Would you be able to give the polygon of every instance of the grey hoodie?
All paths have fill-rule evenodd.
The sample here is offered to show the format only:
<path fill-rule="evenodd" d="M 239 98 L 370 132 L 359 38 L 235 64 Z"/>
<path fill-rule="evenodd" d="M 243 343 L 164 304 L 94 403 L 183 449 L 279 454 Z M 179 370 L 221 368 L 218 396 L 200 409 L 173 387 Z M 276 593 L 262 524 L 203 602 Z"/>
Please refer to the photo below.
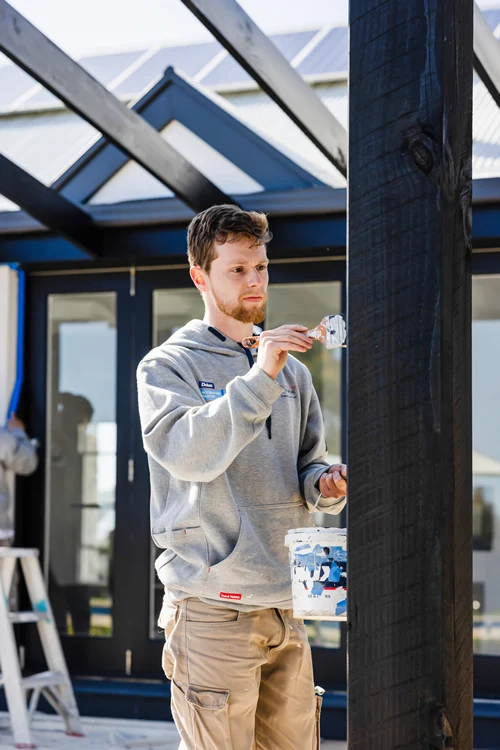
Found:
<path fill-rule="evenodd" d="M 291 355 L 275 382 L 254 362 L 252 353 L 200 320 L 193 320 L 145 357 L 138 366 L 138 396 L 144 446 L 148 455 L 151 487 L 151 523 L 154 543 L 165 550 L 156 561 L 157 573 L 173 603 L 190 596 L 244 610 L 272 607 L 291 608 L 291 589 L 288 556 L 283 540 L 289 529 L 313 525 L 309 514 L 320 493 L 314 485 L 328 466 L 322 418 L 309 370 Z M 322 499 L 317 509 L 336 514 L 344 508 L 345 500 Z"/>
<path fill-rule="evenodd" d="M 37 467 L 38 460 L 35 448 L 23 430 L 19 428 L 0 428 L 0 540 L 14 538 L 14 530 L 11 503 L 9 496 L 9 488 L 7 478 L 7 470 L 12 471 L 17 474 L 28 475 L 34 472 Z"/>

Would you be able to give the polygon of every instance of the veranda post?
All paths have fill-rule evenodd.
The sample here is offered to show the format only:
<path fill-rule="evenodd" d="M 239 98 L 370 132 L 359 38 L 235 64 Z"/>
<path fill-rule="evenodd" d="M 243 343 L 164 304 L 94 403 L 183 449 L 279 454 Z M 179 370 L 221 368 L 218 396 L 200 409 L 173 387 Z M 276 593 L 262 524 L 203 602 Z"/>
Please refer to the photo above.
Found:
<path fill-rule="evenodd" d="M 350 0 L 350 100 L 348 188 L 348 418 L 349 502 L 348 733 L 350 749 L 377 750 L 450 748 L 472 750 L 472 562 L 471 413 L 471 149 L 473 40 L 473 1 L 465 0 Z"/>

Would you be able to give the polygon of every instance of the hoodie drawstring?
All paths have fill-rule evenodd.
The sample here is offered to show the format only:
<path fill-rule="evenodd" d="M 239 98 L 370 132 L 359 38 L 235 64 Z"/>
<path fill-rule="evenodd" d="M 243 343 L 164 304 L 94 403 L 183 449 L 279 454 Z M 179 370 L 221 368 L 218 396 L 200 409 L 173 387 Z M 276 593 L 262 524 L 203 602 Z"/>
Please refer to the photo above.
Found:
<path fill-rule="evenodd" d="M 245 348 L 240 344 L 247 357 L 251 369 L 254 365 L 254 359 L 250 349 Z M 269 439 L 272 439 L 272 418 L 270 414 L 266 420 L 266 426 Z"/>

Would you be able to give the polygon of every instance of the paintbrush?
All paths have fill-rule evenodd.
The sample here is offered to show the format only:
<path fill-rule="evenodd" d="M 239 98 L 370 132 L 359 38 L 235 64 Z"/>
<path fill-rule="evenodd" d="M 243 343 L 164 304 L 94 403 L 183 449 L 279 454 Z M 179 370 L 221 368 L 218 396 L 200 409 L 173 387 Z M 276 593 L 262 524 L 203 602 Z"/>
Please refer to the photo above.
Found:
<path fill-rule="evenodd" d="M 311 338 L 319 341 L 328 349 L 345 347 L 346 335 L 346 325 L 341 315 L 329 315 L 324 317 L 316 327 L 307 331 L 307 335 Z M 258 347 L 259 343 L 260 335 L 254 335 L 243 339 L 242 344 L 244 347 L 250 349 Z"/>

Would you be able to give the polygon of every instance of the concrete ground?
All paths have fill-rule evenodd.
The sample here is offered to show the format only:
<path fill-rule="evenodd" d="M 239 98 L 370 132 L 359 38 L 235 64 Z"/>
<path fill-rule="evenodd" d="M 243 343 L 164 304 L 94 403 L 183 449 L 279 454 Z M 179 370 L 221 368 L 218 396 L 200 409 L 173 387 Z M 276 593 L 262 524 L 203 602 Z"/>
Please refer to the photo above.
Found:
<path fill-rule="evenodd" d="M 173 723 L 148 721 L 83 717 L 82 721 L 85 737 L 81 738 L 69 737 L 65 734 L 62 723 L 57 717 L 36 713 L 33 724 L 33 738 L 39 750 L 178 750 L 179 738 Z M 0 712 L 0 750 L 11 750 L 15 747 L 9 724 L 8 714 Z M 320 750 L 346 750 L 346 744 L 341 742 L 323 741 Z"/>

